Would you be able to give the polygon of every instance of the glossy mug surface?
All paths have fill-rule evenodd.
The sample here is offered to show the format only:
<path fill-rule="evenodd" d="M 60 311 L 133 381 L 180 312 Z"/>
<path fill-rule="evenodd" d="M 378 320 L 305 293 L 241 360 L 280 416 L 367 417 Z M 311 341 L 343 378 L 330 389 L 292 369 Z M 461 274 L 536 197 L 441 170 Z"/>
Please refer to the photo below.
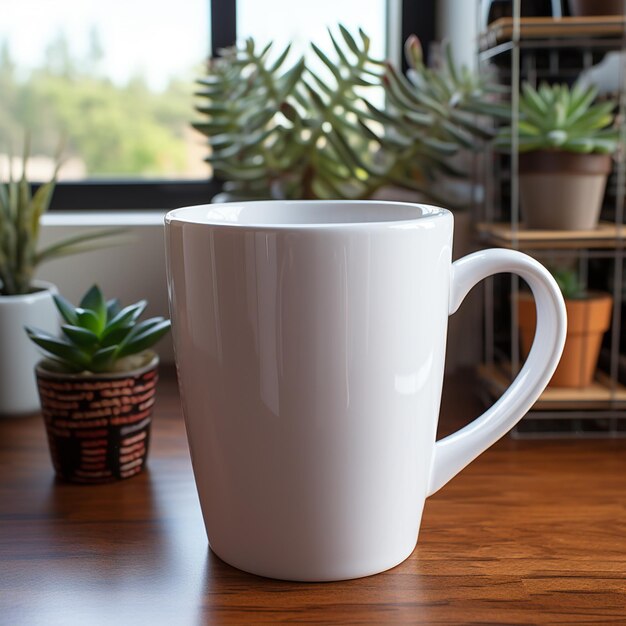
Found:
<path fill-rule="evenodd" d="M 563 299 L 551 275 L 532 258 L 510 250 L 485 250 L 451 263 L 453 215 L 445 209 L 407 203 L 351 201 L 269 201 L 189 207 L 172 211 L 166 217 L 168 281 L 179 382 L 196 483 L 211 549 L 225 562 L 254 574 L 290 580 L 327 581 L 367 576 L 391 568 L 408 557 L 416 545 L 424 501 L 516 423 L 532 405 L 550 379 L 563 349 L 566 321 Z M 516 272 L 531 285 L 538 308 L 537 336 L 528 359 L 517 379 L 498 402 L 472 424 L 436 443 L 435 438 L 443 379 L 448 315 L 455 311 L 468 291 L 482 278 L 498 272 Z"/>

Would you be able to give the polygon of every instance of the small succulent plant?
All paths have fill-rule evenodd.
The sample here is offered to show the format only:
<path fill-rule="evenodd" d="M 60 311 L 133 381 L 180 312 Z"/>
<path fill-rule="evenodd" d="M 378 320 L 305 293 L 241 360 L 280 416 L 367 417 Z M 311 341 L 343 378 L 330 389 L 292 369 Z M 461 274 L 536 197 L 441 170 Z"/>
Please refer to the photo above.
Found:
<path fill-rule="evenodd" d="M 38 329 L 26 327 L 26 331 L 31 340 L 44 350 L 48 361 L 43 365 L 47 368 L 71 373 L 124 371 L 142 365 L 145 360 L 143 353 L 164 335 L 170 329 L 170 321 L 158 316 L 139 322 L 139 318 L 148 303 L 144 300 L 121 309 L 118 299 L 106 300 L 98 286 L 94 285 L 87 291 L 77 308 L 60 295 L 54 295 L 54 301 L 65 323 L 61 326 L 62 336 L 56 337 Z"/>
<path fill-rule="evenodd" d="M 526 152 L 540 150 L 558 150 L 571 152 L 612 154 L 616 151 L 619 139 L 619 131 L 613 126 L 615 102 L 609 101 L 594 104 L 598 90 L 593 86 L 585 87 L 577 82 L 571 89 L 565 84 L 549 85 L 543 82 L 537 90 L 527 83 L 523 83 L 519 103 L 519 152 Z M 509 126 L 500 130 L 495 144 L 504 149 L 510 149 L 513 129 Z"/>
<path fill-rule="evenodd" d="M 29 154 L 29 142 L 26 138 L 22 163 L 22 173 L 19 180 L 14 180 L 10 170 L 7 182 L 0 182 L 0 297 L 30 293 L 33 275 L 36 269 L 41 263 L 64 256 L 88 251 L 101 246 L 90 242 L 120 234 L 124 229 L 109 229 L 85 233 L 70 237 L 50 245 L 43 249 L 37 250 L 40 227 L 40 218 L 48 210 L 55 188 L 59 164 L 58 160 L 52 179 L 38 188 L 33 195 L 26 174 L 26 166 Z"/>
<path fill-rule="evenodd" d="M 271 43 L 259 50 L 251 38 L 243 45 L 223 50 L 220 57 L 209 61 L 207 76 L 198 81 L 201 87 L 196 95 L 202 100 L 196 110 L 206 118 L 193 125 L 208 138 L 209 154 L 207 158 L 216 176 L 226 181 L 224 189 L 234 199 L 286 198 L 290 199 L 369 198 L 381 187 L 391 184 L 421 191 L 433 199 L 435 186 L 429 183 L 438 174 L 460 173 L 450 166 L 449 159 L 462 148 L 475 146 L 477 138 L 489 135 L 476 122 L 471 106 L 480 100 L 485 84 L 466 70 L 458 71 L 449 56 L 444 74 L 427 69 L 422 61 L 417 40 L 411 39 L 406 49 L 413 66 L 408 81 L 391 64 L 370 55 L 370 38 L 361 30 L 356 37 L 340 24 L 337 35 L 329 31 L 334 59 L 314 44 L 310 45 L 323 71 L 313 71 L 302 57 L 284 70 L 290 47 L 285 48 L 274 60 L 270 59 Z M 376 105 L 384 99 L 388 104 Z"/>
<path fill-rule="evenodd" d="M 583 299 L 587 297 L 587 291 L 578 274 L 575 270 L 567 269 L 553 269 L 551 272 L 557 283 L 565 299 Z"/>

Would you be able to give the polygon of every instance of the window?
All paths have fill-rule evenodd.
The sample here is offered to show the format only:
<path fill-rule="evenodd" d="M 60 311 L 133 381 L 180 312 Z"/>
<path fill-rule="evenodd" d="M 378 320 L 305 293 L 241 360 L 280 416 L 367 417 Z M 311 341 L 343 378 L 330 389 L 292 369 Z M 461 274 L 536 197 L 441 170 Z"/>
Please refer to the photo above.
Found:
<path fill-rule="evenodd" d="M 208 173 L 202 161 L 203 150 L 200 139 L 189 126 L 192 109 L 193 80 L 202 70 L 202 61 L 208 53 L 208 8 L 206 0 L 185 0 L 183 12 L 180 3 L 145 0 L 111 0 L 105 3 L 94 0 L 21 0 L 6 4 L 0 24 L 2 98 L 0 102 L 0 137 L 17 146 L 21 145 L 20 129 L 30 129 L 33 154 L 42 155 L 31 166 L 31 176 L 42 179 L 48 176 L 61 134 L 65 137 L 65 161 L 59 176 L 60 180 L 116 178 L 200 178 Z"/>
<path fill-rule="evenodd" d="M 253 36 L 261 45 L 273 40 L 276 48 L 281 49 L 292 41 L 292 51 L 298 54 L 309 53 L 309 42 L 312 41 L 325 50 L 329 48 L 327 28 L 336 29 L 337 23 L 342 23 L 352 31 L 360 27 L 369 35 L 372 41 L 372 55 L 381 58 L 385 57 L 387 33 L 386 0 L 371 0 L 367 2 L 360 0 L 317 0 L 299 5 L 296 11 L 292 0 L 239 0 L 237 4 L 237 35 L 242 38 Z"/>
<path fill-rule="evenodd" d="M 361 26 L 372 38 L 375 53 L 384 56 L 388 2 L 402 7 L 403 19 L 414 21 L 417 11 L 413 4 L 434 6 L 434 2 L 413 3 L 409 0 L 377 0 L 365 3 L 354 0 L 318 0 L 314 3 L 295 3 L 285 0 L 187 0 L 155 2 L 151 0 L 56 0 L 22 0 L 4 4 L 0 33 L 0 155 L 21 150 L 23 128 L 31 129 L 32 153 L 41 156 L 31 168 L 31 177 L 47 178 L 61 134 L 66 136 L 65 164 L 52 208 L 66 209 L 163 208 L 205 202 L 220 188 L 218 182 L 207 180 L 204 139 L 192 130 L 194 77 L 203 74 L 203 62 L 209 52 L 233 43 L 236 37 L 254 36 L 258 41 L 276 40 L 277 48 L 294 39 L 294 53 L 302 52 L 309 40 L 326 41 L 325 28 L 342 22 L 351 28 Z"/>

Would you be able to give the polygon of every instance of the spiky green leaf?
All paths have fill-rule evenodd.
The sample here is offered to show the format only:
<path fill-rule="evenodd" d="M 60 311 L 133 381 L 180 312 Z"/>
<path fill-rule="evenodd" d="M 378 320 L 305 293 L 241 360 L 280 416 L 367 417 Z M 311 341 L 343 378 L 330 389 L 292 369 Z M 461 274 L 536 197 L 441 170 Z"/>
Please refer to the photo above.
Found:
<path fill-rule="evenodd" d="M 65 320 L 69 324 L 73 325 L 77 325 L 78 319 L 74 306 L 66 299 L 62 295 L 58 294 L 53 294 L 53 298 L 56 306 L 61 315 Z"/>

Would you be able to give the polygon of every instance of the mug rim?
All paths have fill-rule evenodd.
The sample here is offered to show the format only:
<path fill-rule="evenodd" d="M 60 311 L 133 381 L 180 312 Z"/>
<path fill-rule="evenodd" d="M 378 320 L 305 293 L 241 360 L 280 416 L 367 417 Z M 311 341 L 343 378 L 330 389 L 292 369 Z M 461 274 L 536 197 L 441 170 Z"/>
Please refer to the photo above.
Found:
<path fill-rule="evenodd" d="M 431 220 L 453 215 L 448 209 L 424 203 L 378 200 L 256 200 L 249 201 L 194 205 L 177 208 L 166 213 L 164 220 L 167 226 L 174 222 L 217 228 L 265 230 L 290 230 L 369 229 L 413 227 L 417 225 L 427 225 Z M 271 205 L 277 208 L 292 208 L 307 205 L 327 206 L 339 203 L 344 206 L 364 206 L 383 205 L 387 207 L 399 209 L 418 208 L 422 214 L 408 218 L 404 216 L 395 219 L 376 219 L 372 220 L 360 219 L 340 221 L 296 221 L 278 220 L 265 222 L 248 220 L 237 221 L 234 210 L 243 207 L 256 207 L 260 209 Z M 202 211 L 214 211 L 213 215 L 201 214 Z M 229 219 L 224 213 L 230 210 L 233 215 Z M 220 220 L 220 208 L 223 212 Z"/>

